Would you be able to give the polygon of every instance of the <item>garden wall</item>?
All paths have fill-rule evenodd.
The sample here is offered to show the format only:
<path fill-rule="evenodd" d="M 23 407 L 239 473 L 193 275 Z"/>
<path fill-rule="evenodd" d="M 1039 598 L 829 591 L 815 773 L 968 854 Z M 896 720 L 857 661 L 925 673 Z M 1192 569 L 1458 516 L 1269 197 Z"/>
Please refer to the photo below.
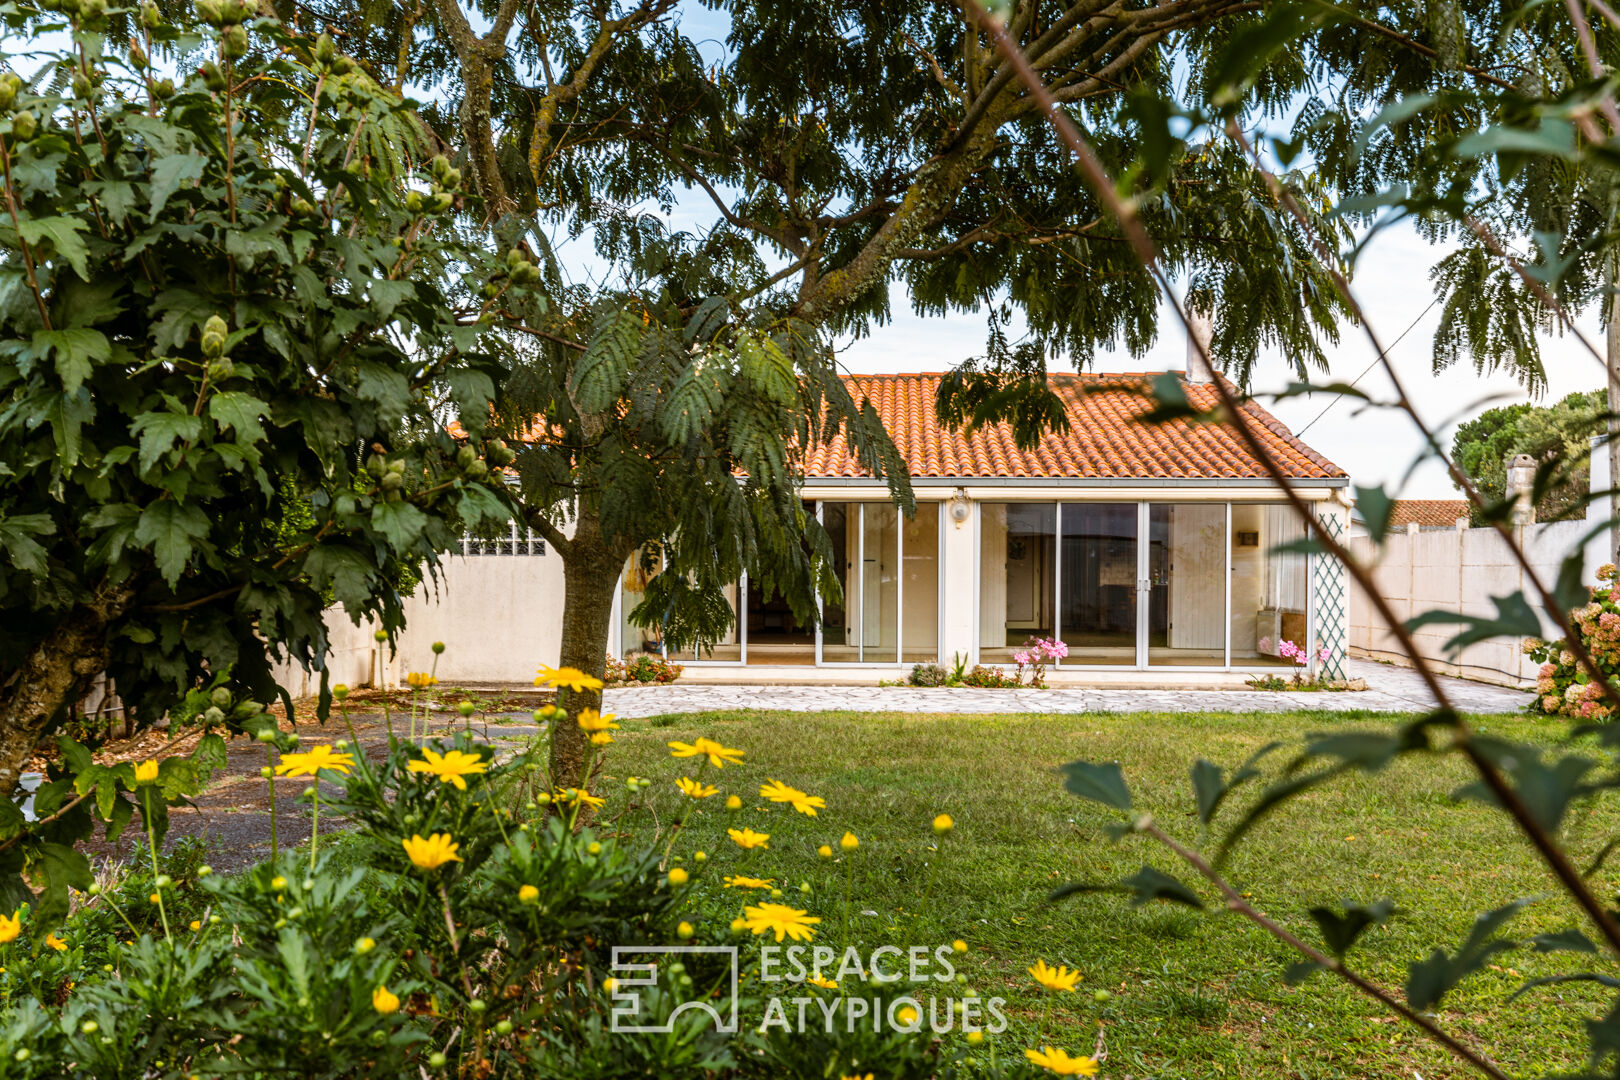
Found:
<path fill-rule="evenodd" d="M 1372 564 L 1380 590 L 1401 620 L 1435 608 L 1458 613 L 1493 615 L 1492 597 L 1532 589 L 1504 539 L 1494 528 L 1419 528 L 1415 525 L 1388 537 L 1381 552 L 1365 534 L 1352 537 L 1352 550 L 1359 559 Z M 1422 655 L 1448 674 L 1508 685 L 1533 683 L 1537 666 L 1521 653 L 1517 641 L 1495 639 L 1468 646 L 1459 653 L 1445 650 L 1445 644 L 1457 631 L 1456 625 L 1430 625 L 1413 634 Z M 1514 532 L 1544 582 L 1555 582 L 1563 559 L 1581 543 L 1596 522 L 1580 521 L 1524 525 Z M 1351 654 L 1406 664 L 1406 659 L 1365 593 L 1352 582 L 1350 610 Z M 1607 533 L 1587 543 L 1586 576 L 1590 582 L 1597 567 L 1609 560 Z"/>
<path fill-rule="evenodd" d="M 433 642 L 441 640 L 453 645 L 438 661 L 437 674 L 442 684 L 471 687 L 527 680 L 541 663 L 556 665 L 559 657 L 563 587 L 563 561 L 537 538 L 514 534 L 512 538 L 496 541 L 464 541 L 464 554 L 445 557 L 437 581 L 425 579 L 405 602 L 406 628 L 397 638 L 393 652 L 374 640 L 375 623 L 353 624 L 340 606 L 327 610 L 326 619 L 331 646 L 328 662 L 333 684 L 401 686 L 407 673 L 434 671 Z M 278 667 L 276 676 L 295 697 L 317 692 L 320 676 L 290 664 Z"/>

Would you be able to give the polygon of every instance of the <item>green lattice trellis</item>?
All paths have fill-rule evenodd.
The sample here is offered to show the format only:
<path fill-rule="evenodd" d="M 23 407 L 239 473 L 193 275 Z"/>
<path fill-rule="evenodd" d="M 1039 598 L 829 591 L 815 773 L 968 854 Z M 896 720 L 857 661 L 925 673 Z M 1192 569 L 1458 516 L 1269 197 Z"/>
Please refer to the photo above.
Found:
<path fill-rule="evenodd" d="M 1313 555 L 1313 597 L 1317 646 L 1328 650 L 1327 659 L 1320 662 L 1319 671 L 1324 679 L 1341 679 L 1345 677 L 1344 664 L 1347 649 L 1346 632 L 1347 576 L 1344 566 L 1337 559 L 1325 554 Z M 1343 527 L 1337 514 L 1320 515 L 1317 525 L 1326 535 L 1336 540 L 1343 535 Z"/>

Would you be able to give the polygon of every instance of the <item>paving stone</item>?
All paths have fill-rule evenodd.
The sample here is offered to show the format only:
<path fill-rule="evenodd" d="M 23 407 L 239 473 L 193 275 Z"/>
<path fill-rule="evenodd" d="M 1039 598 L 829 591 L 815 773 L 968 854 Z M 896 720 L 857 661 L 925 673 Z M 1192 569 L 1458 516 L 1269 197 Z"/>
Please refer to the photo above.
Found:
<path fill-rule="evenodd" d="M 1394 713 L 1427 711 L 1436 703 L 1416 671 L 1363 660 L 1346 661 L 1346 676 L 1365 680 L 1370 689 L 1360 692 L 1291 693 L 1250 690 L 1100 689 L 998 690 L 979 688 L 928 688 L 821 685 L 788 686 L 692 684 L 612 689 L 604 692 L 604 709 L 625 718 L 732 709 L 930 713 L 1238 712 L 1293 712 L 1305 710 L 1361 710 Z M 1442 676 L 1441 685 L 1454 707 L 1469 713 L 1510 713 L 1522 710 L 1532 697 L 1525 691 Z"/>

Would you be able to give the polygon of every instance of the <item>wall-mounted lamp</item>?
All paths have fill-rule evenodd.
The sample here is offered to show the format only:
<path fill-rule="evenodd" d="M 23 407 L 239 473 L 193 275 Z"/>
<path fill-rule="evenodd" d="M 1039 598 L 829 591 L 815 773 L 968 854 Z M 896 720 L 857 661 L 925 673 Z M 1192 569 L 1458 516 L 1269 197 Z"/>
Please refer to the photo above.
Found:
<path fill-rule="evenodd" d="M 970 502 L 963 488 L 957 488 L 951 499 L 949 514 L 958 527 L 966 523 L 970 515 Z"/>

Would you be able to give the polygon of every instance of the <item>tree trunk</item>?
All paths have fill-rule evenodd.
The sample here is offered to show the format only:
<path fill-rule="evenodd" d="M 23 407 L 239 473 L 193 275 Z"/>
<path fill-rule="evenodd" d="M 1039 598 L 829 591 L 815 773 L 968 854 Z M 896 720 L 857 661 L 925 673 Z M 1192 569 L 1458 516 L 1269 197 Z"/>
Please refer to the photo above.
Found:
<path fill-rule="evenodd" d="M 593 514 L 581 514 L 570 541 L 564 567 L 565 585 L 559 665 L 576 668 L 599 679 L 605 674 L 605 664 L 614 600 L 628 551 L 620 544 L 605 543 L 600 531 L 600 524 Z M 584 787 L 586 779 L 582 774 L 588 739 L 572 720 L 582 708 L 601 709 L 601 691 L 569 692 L 565 703 L 571 718 L 557 723 L 553 729 L 550 756 L 551 779 L 555 787 Z"/>
<path fill-rule="evenodd" d="M 124 612 L 134 592 L 126 588 L 107 593 L 73 609 L 55 629 L 28 653 L 0 695 L 0 798 L 10 798 L 40 738 L 60 721 L 87 691 L 92 680 L 107 667 L 109 655 L 108 628 L 113 619 Z"/>
<path fill-rule="evenodd" d="M 1610 505 L 1609 548 L 1612 562 L 1620 566 L 1620 419 L 1613 416 L 1620 408 L 1620 273 L 1611 272 L 1609 283 L 1611 294 L 1606 337 L 1607 369 L 1607 411 L 1612 415 L 1607 425 L 1610 438 L 1607 448 L 1609 467 Z"/>

